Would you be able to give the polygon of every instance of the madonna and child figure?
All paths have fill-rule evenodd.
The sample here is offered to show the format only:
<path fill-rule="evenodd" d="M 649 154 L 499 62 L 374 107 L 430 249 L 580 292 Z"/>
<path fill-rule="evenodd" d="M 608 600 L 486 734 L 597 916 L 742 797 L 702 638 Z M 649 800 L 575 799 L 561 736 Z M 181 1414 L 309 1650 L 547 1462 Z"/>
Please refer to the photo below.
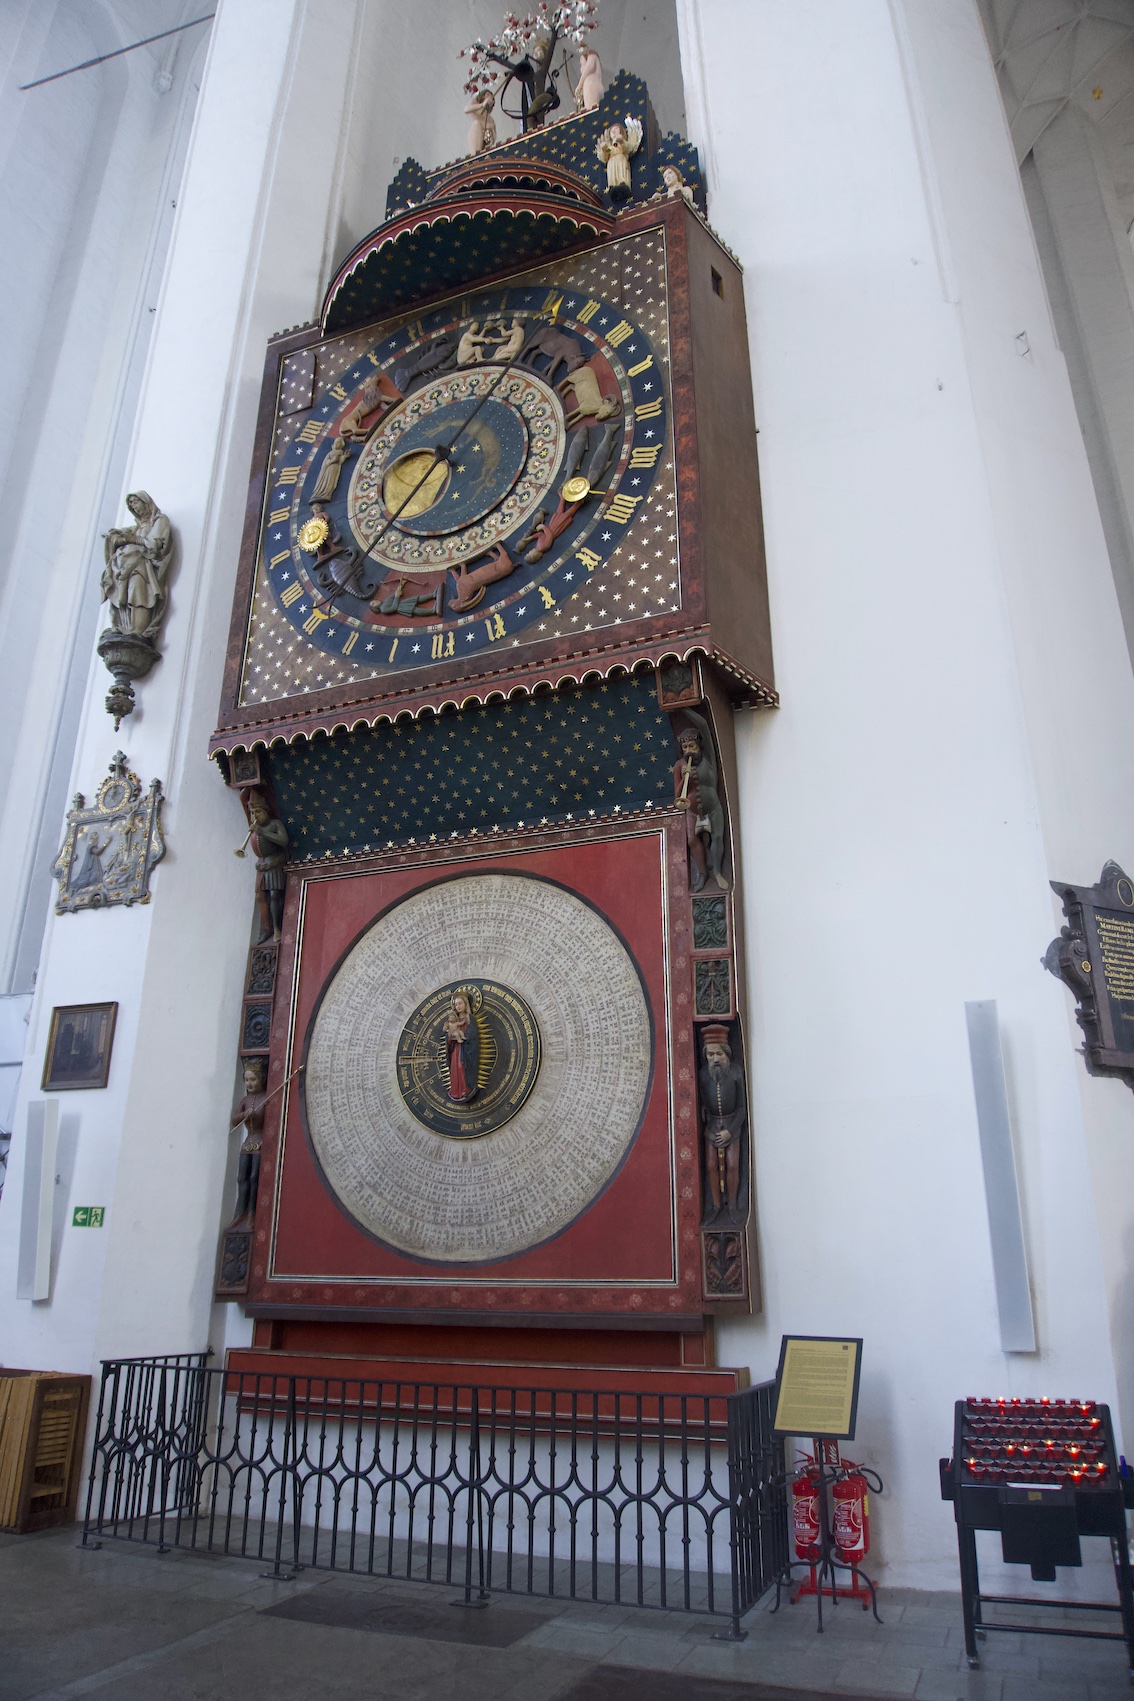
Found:
<path fill-rule="evenodd" d="M 480 1039 L 478 1026 L 471 1011 L 469 996 L 461 989 L 452 994 L 450 1012 L 444 1025 L 449 1081 L 449 1097 L 457 1103 L 469 1103 L 475 1096 L 478 1089 L 478 1076 L 480 1057 Z"/>

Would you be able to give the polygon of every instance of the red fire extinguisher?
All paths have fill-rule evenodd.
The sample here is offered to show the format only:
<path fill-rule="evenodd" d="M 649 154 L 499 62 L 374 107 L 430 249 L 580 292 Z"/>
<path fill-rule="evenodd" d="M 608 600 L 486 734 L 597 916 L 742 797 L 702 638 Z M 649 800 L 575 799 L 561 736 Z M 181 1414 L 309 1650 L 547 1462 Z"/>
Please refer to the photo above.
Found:
<path fill-rule="evenodd" d="M 820 1557 L 819 1538 L 820 1534 L 818 1486 L 818 1470 L 813 1462 L 801 1467 L 791 1484 L 793 1533 L 797 1558 L 806 1561 L 816 1560 Z"/>
<path fill-rule="evenodd" d="M 861 1468 L 846 1461 L 846 1472 L 832 1486 L 833 1514 L 833 1540 L 842 1564 L 858 1566 L 869 1551 L 870 1541 L 869 1518 L 869 1483 Z"/>

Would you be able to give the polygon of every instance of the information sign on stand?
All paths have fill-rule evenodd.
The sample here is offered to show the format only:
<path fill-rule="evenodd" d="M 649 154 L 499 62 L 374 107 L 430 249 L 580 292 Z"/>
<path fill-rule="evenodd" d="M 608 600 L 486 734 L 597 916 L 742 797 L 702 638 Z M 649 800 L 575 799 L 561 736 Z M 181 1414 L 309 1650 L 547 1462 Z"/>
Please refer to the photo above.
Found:
<path fill-rule="evenodd" d="M 792 1587 L 792 1570 L 804 1566 L 809 1576 L 791 1595 L 793 1603 L 803 1594 L 816 1595 L 818 1632 L 823 1633 L 823 1592 L 836 1604 L 841 1593 L 870 1607 L 880 1623 L 874 1585 L 857 1564 L 857 1554 L 866 1550 L 867 1540 L 849 1561 L 833 1538 L 828 1489 L 855 1491 L 855 1484 L 864 1494 L 869 1481 L 878 1492 L 881 1480 L 855 1466 L 844 1466 L 839 1457 L 838 1442 L 855 1438 L 863 1338 L 804 1336 L 783 1336 L 775 1386 L 773 1434 L 813 1440 L 814 1466 L 805 1467 L 792 1484 L 793 1506 L 798 1492 L 813 1506 L 803 1547 L 796 1536 L 797 1561 L 788 1561 L 776 1582 L 776 1612 L 783 1586 Z M 838 1588 L 835 1570 L 850 1571 L 850 1587 Z"/>
<path fill-rule="evenodd" d="M 829 1440 L 852 1440 L 855 1434 L 860 1375 L 862 1338 L 783 1336 L 777 1373 L 773 1430 L 775 1434 Z"/>

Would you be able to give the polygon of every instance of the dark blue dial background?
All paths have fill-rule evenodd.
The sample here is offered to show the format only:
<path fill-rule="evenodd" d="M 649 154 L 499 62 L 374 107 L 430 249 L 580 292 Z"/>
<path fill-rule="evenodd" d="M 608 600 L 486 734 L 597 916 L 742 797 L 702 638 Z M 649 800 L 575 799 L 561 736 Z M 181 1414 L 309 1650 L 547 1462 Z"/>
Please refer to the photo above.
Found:
<path fill-rule="evenodd" d="M 665 384 L 647 336 L 615 304 L 591 298 L 583 291 L 537 286 L 497 290 L 446 304 L 380 342 L 348 368 L 318 400 L 281 456 L 267 499 L 272 514 L 263 536 L 262 559 L 276 604 L 308 644 L 372 672 L 425 666 L 440 659 L 472 658 L 488 647 L 507 644 L 576 592 L 601 568 L 633 524 L 633 511 L 621 522 L 606 505 L 612 493 L 630 499 L 634 512 L 647 495 L 661 457 L 651 466 L 627 466 L 617 475 L 624 439 L 616 446 L 599 500 L 584 504 L 571 525 L 536 566 L 520 563 L 509 577 L 491 586 L 474 614 L 396 627 L 365 622 L 366 599 L 344 594 L 329 608 L 310 578 L 310 563 L 295 544 L 296 533 L 311 512 L 305 491 L 311 488 L 329 451 L 337 421 L 375 370 L 392 372 L 437 337 L 484 317 L 536 317 L 558 301 L 554 326 L 578 342 L 585 357 L 605 355 L 631 392 L 621 429 L 633 426 L 632 447 L 649 451 L 667 441 Z M 346 545 L 355 547 L 346 512 L 346 495 L 358 452 L 345 464 L 329 513 Z M 312 445 L 304 436 L 314 421 L 325 428 Z M 548 380 L 547 361 L 541 357 L 531 370 Z M 580 310 L 589 310 L 584 324 L 574 319 Z M 289 518 L 273 522 L 286 506 Z M 548 497 L 558 499 L 558 479 Z M 614 347 L 605 339 L 614 331 Z"/>
<path fill-rule="evenodd" d="M 417 535 L 441 535 L 476 522 L 504 499 L 521 474 L 528 452 L 528 433 L 522 418 L 514 409 L 489 396 L 473 418 L 477 397 L 442 406 L 409 428 L 400 438 L 391 466 L 411 452 L 444 446 L 456 438 L 445 491 L 436 503 L 416 517 L 402 516 L 394 522 L 394 528 Z"/>

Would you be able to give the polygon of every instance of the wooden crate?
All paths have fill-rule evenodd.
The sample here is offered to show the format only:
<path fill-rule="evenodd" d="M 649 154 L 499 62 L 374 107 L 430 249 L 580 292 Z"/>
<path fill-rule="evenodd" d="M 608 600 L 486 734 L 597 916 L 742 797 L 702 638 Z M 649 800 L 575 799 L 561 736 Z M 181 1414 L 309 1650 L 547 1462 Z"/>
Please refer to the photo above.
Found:
<path fill-rule="evenodd" d="M 78 1494 L 91 1382 L 90 1376 L 0 1368 L 0 1528 L 18 1533 L 29 1533 L 74 1520 Z"/>

